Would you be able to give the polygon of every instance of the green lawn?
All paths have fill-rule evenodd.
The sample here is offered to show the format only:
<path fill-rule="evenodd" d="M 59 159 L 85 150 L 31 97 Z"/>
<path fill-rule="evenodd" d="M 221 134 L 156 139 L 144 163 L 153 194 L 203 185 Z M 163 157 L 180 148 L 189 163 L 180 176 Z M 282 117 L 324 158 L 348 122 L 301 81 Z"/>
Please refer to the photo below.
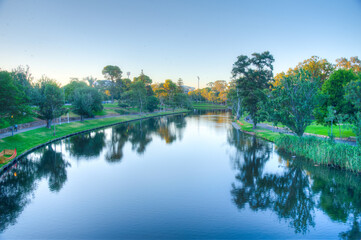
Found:
<path fill-rule="evenodd" d="M 255 133 L 256 136 L 274 142 L 276 138 L 280 136 L 280 134 L 276 132 L 273 132 L 270 130 L 258 127 L 256 128 L 258 129 L 253 129 L 253 125 L 249 123 L 244 120 L 244 117 L 242 117 L 237 123 L 241 128 L 242 130 Z"/>
<path fill-rule="evenodd" d="M 314 122 L 306 128 L 305 133 L 317 134 L 318 135 L 328 136 L 331 128 L 327 126 L 320 125 L 315 122 Z M 350 125 L 344 125 L 342 126 L 341 127 L 342 137 L 345 138 L 353 136 L 355 136 L 355 134 L 353 133 Z M 333 126 L 333 135 L 338 138 L 340 137 L 339 128 L 338 126 Z M 273 123 L 271 122 L 262 122 L 272 126 L 273 126 Z M 276 126 L 281 127 L 285 127 L 285 125 L 279 124 Z"/>
<path fill-rule="evenodd" d="M 140 119 L 146 117 L 164 115 L 172 114 L 177 113 L 188 112 L 188 110 L 179 109 L 181 110 L 162 112 L 145 114 L 141 116 L 139 115 L 132 115 L 117 117 L 106 118 L 102 119 L 86 120 L 82 122 L 74 122 L 62 124 L 56 126 L 56 136 L 53 136 L 53 127 L 50 129 L 44 127 L 16 134 L 16 135 L 1 139 L 0 140 L 0 151 L 3 149 L 12 149 L 16 148 L 18 155 L 36 146 L 54 139 L 65 136 L 69 134 L 91 129 L 116 123 L 120 123 L 126 121 Z M 4 165 L 3 163 L 0 167 Z"/>
<path fill-rule="evenodd" d="M 16 124 L 20 124 L 32 122 L 36 120 L 34 117 L 30 116 L 27 116 L 23 118 L 17 122 L 16 123 Z M 1 120 L 0 123 L 0 129 L 1 129 L 5 128 L 10 127 L 10 123 L 4 120 Z"/>
<path fill-rule="evenodd" d="M 208 103 L 193 103 L 193 105 L 194 109 L 198 109 L 202 110 L 209 109 L 225 109 L 229 108 L 225 105 L 216 104 Z"/>

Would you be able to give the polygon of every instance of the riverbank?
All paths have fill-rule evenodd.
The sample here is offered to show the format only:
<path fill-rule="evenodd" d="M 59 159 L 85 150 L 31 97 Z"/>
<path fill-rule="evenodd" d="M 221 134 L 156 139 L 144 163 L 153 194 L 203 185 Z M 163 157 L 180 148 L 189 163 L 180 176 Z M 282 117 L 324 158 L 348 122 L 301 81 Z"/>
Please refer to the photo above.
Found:
<path fill-rule="evenodd" d="M 314 163 L 357 172 L 361 172 L 361 149 L 358 147 L 345 144 L 332 142 L 328 140 L 315 137 L 304 137 L 300 138 L 296 136 L 284 134 L 280 134 L 279 132 L 274 132 L 270 130 L 262 128 L 253 129 L 251 124 L 242 119 L 236 122 L 243 132 L 262 138 L 275 143 L 278 148 L 295 155 L 302 156 L 310 160 Z"/>
<path fill-rule="evenodd" d="M 228 106 L 224 105 L 208 103 L 193 103 L 193 108 L 199 110 L 221 110 L 228 109 Z"/>
<path fill-rule="evenodd" d="M 44 127 L 16 134 L 16 135 L 0 139 L 0 149 L 17 149 L 18 156 L 10 162 L 0 165 L 0 172 L 7 168 L 13 162 L 24 155 L 38 148 L 54 141 L 84 132 L 115 125 L 122 123 L 143 119 L 161 116 L 178 114 L 185 113 L 189 112 L 189 110 L 185 110 L 181 110 L 171 111 L 152 113 L 141 115 L 125 115 L 117 117 L 104 118 L 91 120 L 86 120 L 82 122 L 73 122 L 60 125 L 56 125 L 56 134 L 54 137 L 54 128 L 49 129 Z"/>

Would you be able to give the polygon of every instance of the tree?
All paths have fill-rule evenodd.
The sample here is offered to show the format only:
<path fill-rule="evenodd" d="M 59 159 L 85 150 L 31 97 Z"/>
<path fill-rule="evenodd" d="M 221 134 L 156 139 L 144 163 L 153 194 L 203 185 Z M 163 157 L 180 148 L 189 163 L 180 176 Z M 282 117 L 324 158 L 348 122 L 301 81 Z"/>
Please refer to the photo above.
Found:
<path fill-rule="evenodd" d="M 81 116 L 81 121 L 83 121 L 85 116 L 86 117 L 92 117 L 94 116 L 94 112 L 97 112 L 102 111 L 103 107 L 102 102 L 102 97 L 99 92 L 95 89 L 90 87 L 86 87 L 75 90 L 72 103 L 73 111 L 75 113 Z"/>
<path fill-rule="evenodd" d="M 343 57 L 338 59 L 336 59 L 337 65 L 336 63 L 336 68 L 339 69 L 344 69 L 351 70 L 355 73 L 357 73 L 361 72 L 361 60 L 356 56 L 354 57 L 350 57 L 350 60 L 347 60 L 349 59 Z"/>
<path fill-rule="evenodd" d="M 51 128 L 52 121 L 53 119 L 61 116 L 65 111 L 63 107 L 64 103 L 64 96 L 63 92 L 58 85 L 55 80 L 50 79 L 46 77 L 42 77 L 38 84 L 39 92 L 40 93 L 39 100 L 39 114 L 41 118 L 47 121 L 47 128 Z"/>
<path fill-rule="evenodd" d="M 72 102 L 72 100 L 75 90 L 82 88 L 87 87 L 87 85 L 85 81 L 80 81 L 80 80 L 76 78 L 72 78 L 70 82 L 63 87 L 64 91 L 65 99 L 67 102 Z"/>
<path fill-rule="evenodd" d="M 237 60 L 233 66 L 232 73 L 233 77 L 236 81 L 237 96 L 238 100 L 241 100 L 241 103 L 245 109 L 250 115 L 253 121 L 253 128 L 256 128 L 257 123 L 262 120 L 262 116 L 260 114 L 260 110 L 261 102 L 267 100 L 267 96 L 265 94 L 263 90 L 269 88 L 273 75 L 273 65 L 274 59 L 272 55 L 267 51 L 260 54 L 258 53 L 253 53 L 251 59 L 244 55 L 239 56 Z"/>
<path fill-rule="evenodd" d="M 340 69 L 333 72 L 330 76 L 323 84 L 321 89 L 324 96 L 324 100 L 316 110 L 315 117 L 319 123 L 325 124 L 324 120 L 328 112 L 327 108 L 331 106 L 335 108 L 337 114 L 351 114 L 355 111 L 353 107 L 345 97 L 345 89 L 346 85 L 352 81 L 357 79 L 357 76 L 350 70 Z"/>
<path fill-rule="evenodd" d="M 133 106 L 137 106 L 139 109 L 139 110 L 140 115 L 146 106 L 147 95 L 146 94 L 146 89 L 145 84 L 141 81 L 134 81 L 130 86 L 130 90 L 128 93 L 129 98 Z"/>
<path fill-rule="evenodd" d="M 4 120 L 10 123 L 10 125 L 14 125 L 17 121 L 24 117 L 24 115 L 30 114 L 30 108 L 28 105 L 28 99 L 22 90 L 21 86 L 15 82 L 10 73 L 5 71 L 0 71 L 0 104 L 1 102 L 0 113 L 1 117 L 0 121 Z"/>
<path fill-rule="evenodd" d="M 118 66 L 117 66 L 108 65 L 103 68 L 102 73 L 106 79 L 111 81 L 112 83 L 112 87 L 109 89 L 111 93 L 112 101 L 114 101 L 114 98 L 117 94 L 120 95 L 120 93 L 122 85 L 122 79 L 121 81 L 122 72 Z"/>
<path fill-rule="evenodd" d="M 271 99 L 273 108 L 272 111 L 276 111 L 276 115 L 272 116 L 278 116 L 279 123 L 280 122 L 288 127 L 299 136 L 302 136 L 307 126 L 311 124 L 313 111 L 317 103 L 317 99 L 319 80 L 317 79 L 313 79 L 313 75 L 309 72 L 302 70 L 300 70 L 297 74 L 282 78 L 280 84 L 271 91 Z"/>
<path fill-rule="evenodd" d="M 313 56 L 310 58 L 305 60 L 301 63 L 298 64 L 293 71 L 297 74 L 297 71 L 301 70 L 307 71 L 312 75 L 313 79 L 315 79 L 319 78 L 321 83 L 323 83 L 330 75 L 333 71 L 334 69 L 334 65 L 329 62 L 325 59 L 320 58 L 317 56 Z"/>
<path fill-rule="evenodd" d="M 95 85 L 93 84 L 95 84 L 97 80 L 98 79 L 91 76 L 89 76 L 84 78 L 83 77 L 83 81 L 88 82 L 89 87 L 94 87 Z"/>
<path fill-rule="evenodd" d="M 350 101 L 355 107 L 357 110 L 350 119 L 353 124 L 353 128 L 352 129 L 353 131 L 356 135 L 358 145 L 361 145 L 361 140 L 360 142 L 361 136 L 361 78 L 358 79 L 358 80 L 350 82 L 346 87 L 345 89 L 346 95 L 346 99 Z"/>
<path fill-rule="evenodd" d="M 148 96 L 147 99 L 146 109 L 151 112 L 152 112 L 156 109 L 157 109 L 159 102 L 158 98 L 154 96 Z"/>
<path fill-rule="evenodd" d="M 163 85 L 163 87 L 166 93 L 166 104 L 173 107 L 173 109 L 175 105 L 175 101 L 174 97 L 177 91 L 177 86 L 172 80 L 168 79 L 167 79 Z"/>

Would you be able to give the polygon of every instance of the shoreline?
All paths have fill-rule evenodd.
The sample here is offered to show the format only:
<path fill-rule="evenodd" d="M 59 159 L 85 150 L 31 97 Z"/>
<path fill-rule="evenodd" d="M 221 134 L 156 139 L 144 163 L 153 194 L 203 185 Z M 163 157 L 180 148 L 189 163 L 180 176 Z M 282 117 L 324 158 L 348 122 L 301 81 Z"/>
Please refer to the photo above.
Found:
<path fill-rule="evenodd" d="M 39 144 L 23 151 L 20 154 L 10 161 L 6 163 L 2 166 L 0 168 L 0 174 L 1 174 L 11 167 L 21 158 L 35 150 L 56 141 L 70 137 L 76 135 L 87 132 L 96 130 L 113 126 L 118 125 L 123 123 L 127 123 L 140 120 L 171 115 L 178 115 L 191 112 L 188 110 L 179 110 L 181 111 L 176 111 L 174 112 L 170 111 L 162 113 L 152 113 L 143 115 L 127 115 L 127 117 L 134 117 L 133 119 L 125 120 L 120 117 L 125 117 L 123 116 L 116 116 L 112 118 L 108 118 L 108 119 L 113 120 L 113 118 L 119 118 L 120 121 L 91 128 L 79 131 L 75 131 L 71 133 L 63 135 L 58 137 L 54 136 L 56 138 L 50 139 L 51 140 Z M 89 121 L 95 121 L 96 119 L 92 120 L 86 120 Z M 31 131 L 26 131 L 28 132 L 35 131 L 33 130 L 29 130 Z M 11 138 L 12 136 L 8 137 L 6 138 Z"/>

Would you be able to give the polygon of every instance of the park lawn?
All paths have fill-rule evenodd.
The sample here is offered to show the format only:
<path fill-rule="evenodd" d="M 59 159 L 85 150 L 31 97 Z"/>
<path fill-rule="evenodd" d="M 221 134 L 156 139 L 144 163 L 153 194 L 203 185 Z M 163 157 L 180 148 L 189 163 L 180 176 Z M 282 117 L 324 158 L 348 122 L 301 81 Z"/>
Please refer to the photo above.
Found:
<path fill-rule="evenodd" d="M 314 122 L 306 128 L 305 133 L 309 133 L 319 135 L 328 136 L 330 131 L 330 127 L 329 126 L 325 126 L 318 124 L 315 122 Z M 342 136 L 343 138 L 354 137 L 355 135 L 352 131 L 351 126 L 349 125 L 343 125 L 342 127 L 341 125 Z M 339 128 L 338 126 L 333 126 L 333 131 L 334 137 L 338 138 L 340 137 Z M 261 122 L 272 126 L 274 125 L 272 124 L 274 123 L 265 121 L 266 122 Z M 285 127 L 285 125 L 278 123 L 280 124 L 277 124 L 278 127 Z"/>
<path fill-rule="evenodd" d="M 118 102 L 115 101 L 114 103 L 106 103 L 102 105 L 105 107 L 119 107 Z"/>
<path fill-rule="evenodd" d="M 225 109 L 229 108 L 225 105 L 216 104 L 208 103 L 194 103 L 193 105 L 194 109 L 198 109 L 202 110 L 207 109 Z"/>
<path fill-rule="evenodd" d="M 131 115 L 115 117 L 99 119 L 90 120 L 86 120 L 82 122 L 74 122 L 56 125 L 56 136 L 53 136 L 54 126 L 50 129 L 44 127 L 16 134 L 16 135 L 0 139 L 0 151 L 3 149 L 17 149 L 17 154 L 19 155 L 32 148 L 57 138 L 65 136 L 74 133 L 86 130 L 90 130 L 99 127 L 106 126 L 111 124 L 120 123 L 126 121 L 141 119 L 147 117 L 163 115 L 167 115 L 177 113 L 185 113 L 189 110 L 179 109 L 180 110 L 154 113 L 150 113 L 142 115 Z M 0 167 L 4 165 L 5 164 L 0 164 Z"/>
<path fill-rule="evenodd" d="M 33 117 L 31 116 L 27 116 L 25 117 L 20 120 L 16 122 L 16 124 L 20 124 L 32 122 L 37 120 Z M 10 123 L 4 120 L 3 120 L 1 121 L 0 122 L 0 129 L 6 128 L 10 127 Z"/>
<path fill-rule="evenodd" d="M 241 128 L 243 131 L 250 132 L 254 132 L 258 138 L 259 137 L 274 142 L 276 138 L 280 136 L 281 135 L 277 132 L 274 132 L 270 130 L 258 127 L 256 128 L 258 129 L 253 129 L 253 125 L 249 123 L 244 120 L 244 117 L 241 117 L 239 121 L 237 123 Z"/>

